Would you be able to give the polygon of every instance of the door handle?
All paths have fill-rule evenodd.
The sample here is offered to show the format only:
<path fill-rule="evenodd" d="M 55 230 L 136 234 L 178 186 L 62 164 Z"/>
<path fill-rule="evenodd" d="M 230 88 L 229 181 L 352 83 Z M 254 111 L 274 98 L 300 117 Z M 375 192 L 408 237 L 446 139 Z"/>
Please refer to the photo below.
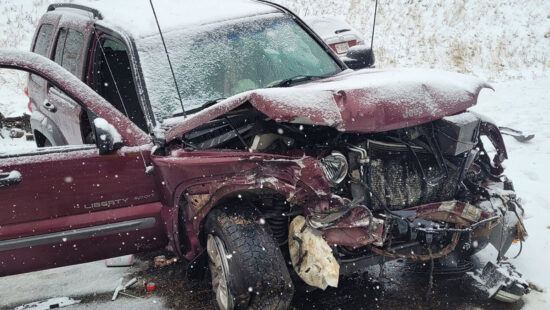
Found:
<path fill-rule="evenodd" d="M 51 112 L 56 112 L 56 108 L 53 104 L 48 101 L 45 101 L 43 104 L 43 105 L 45 108 L 47 110 Z"/>
<path fill-rule="evenodd" d="M 0 188 L 5 187 L 12 186 L 18 184 L 22 181 L 22 175 L 17 171 L 15 170 L 8 173 L 0 171 Z"/>

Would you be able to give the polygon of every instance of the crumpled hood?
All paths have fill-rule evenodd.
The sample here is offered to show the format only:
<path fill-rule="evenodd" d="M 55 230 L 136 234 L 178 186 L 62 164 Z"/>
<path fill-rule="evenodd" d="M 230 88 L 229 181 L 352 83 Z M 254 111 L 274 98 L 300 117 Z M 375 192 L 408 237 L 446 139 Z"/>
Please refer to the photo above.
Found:
<path fill-rule="evenodd" d="M 167 131 L 165 137 L 167 141 L 177 138 L 204 123 L 220 116 L 248 102 L 258 110 L 277 122 L 332 126 L 342 132 L 366 133 L 387 131 L 421 124 L 459 113 L 476 104 L 480 89 L 493 87 L 477 78 L 461 74 L 436 70 L 418 69 L 400 69 L 380 70 L 366 69 L 358 71 L 347 71 L 330 78 L 288 88 L 279 88 L 259 89 L 238 94 L 202 111 L 192 115 L 185 119 L 172 120 L 174 126 Z"/>

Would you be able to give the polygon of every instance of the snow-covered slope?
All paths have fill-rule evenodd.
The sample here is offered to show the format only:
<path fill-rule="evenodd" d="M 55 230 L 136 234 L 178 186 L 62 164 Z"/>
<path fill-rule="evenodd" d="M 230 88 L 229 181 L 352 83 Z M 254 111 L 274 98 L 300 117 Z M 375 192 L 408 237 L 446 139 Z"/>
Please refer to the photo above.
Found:
<path fill-rule="evenodd" d="M 469 73 L 495 81 L 499 81 L 518 78 L 529 79 L 546 76 L 550 67 L 550 0 L 540 0 L 519 1 L 511 0 L 456 0 L 434 1 L 408 0 L 379 0 L 374 47 L 378 67 L 399 66 L 413 66 L 428 67 Z M 372 26 L 375 0 L 274 0 L 292 9 L 299 16 L 340 15 L 365 34 L 369 43 Z"/>
<path fill-rule="evenodd" d="M 513 0 L 460 0 L 438 1 L 404 0 L 380 0 L 374 45 L 378 68 L 397 67 L 427 67 L 474 74 L 492 81 L 502 81 L 512 79 L 530 79 L 548 76 L 550 69 L 550 0 L 517 1 Z M 36 23 L 51 2 L 69 2 L 73 0 L 0 0 L 0 48 L 7 47 L 29 50 Z M 365 34 L 367 43 L 371 33 L 375 0 L 275 0 L 302 16 L 340 15 Z M 0 85 L 12 85 L 20 97 L 25 84 L 25 75 L 7 74 L 0 72 Z M 0 102 L 0 114 L 15 115 L 25 112 L 25 102 Z"/>
<path fill-rule="evenodd" d="M 550 1 L 546 0 L 517 1 L 513 0 L 459 0 L 437 1 L 405 0 L 380 0 L 375 37 L 375 50 L 379 67 L 398 66 L 421 66 L 470 73 L 493 80 L 503 80 L 515 78 L 532 78 L 546 76 L 550 67 Z M 72 0 L 0 0 L 0 47 L 12 47 L 28 49 L 36 23 L 46 9 L 47 5 L 53 2 L 66 2 Z M 375 0 L 274 0 L 288 7 L 301 16 L 341 15 L 369 38 L 371 33 Z"/>
<path fill-rule="evenodd" d="M 28 50 L 34 31 L 34 29 L 41 16 L 45 11 L 48 4 L 54 1 L 44 0 L 24 0 L 20 1 L 6 0 L 0 0 L 0 47 L 17 48 Z"/>
<path fill-rule="evenodd" d="M 0 48 L 15 48 L 25 50 L 29 50 L 35 28 L 41 16 L 46 10 L 48 4 L 55 1 L 51 0 L 24 0 L 20 1 L 6 0 L 0 0 Z M 18 116 L 26 112 L 27 100 L 24 94 L 23 90 L 26 84 L 26 79 L 27 75 L 19 71 L 9 70 L 4 69 L 0 71 L 0 111 L 5 117 Z"/>

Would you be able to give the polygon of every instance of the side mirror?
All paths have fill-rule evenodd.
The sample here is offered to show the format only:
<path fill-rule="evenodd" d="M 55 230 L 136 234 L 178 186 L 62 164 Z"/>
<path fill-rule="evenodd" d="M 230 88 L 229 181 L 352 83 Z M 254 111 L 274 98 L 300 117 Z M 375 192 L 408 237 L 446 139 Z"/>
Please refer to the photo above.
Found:
<path fill-rule="evenodd" d="M 345 57 L 342 57 L 343 62 L 351 69 L 356 70 L 365 68 L 369 68 L 373 66 L 375 62 L 375 57 L 373 52 L 371 48 L 365 45 L 357 45 L 359 46 L 354 46 L 349 49 Z"/>
<path fill-rule="evenodd" d="M 99 149 L 99 154 L 101 155 L 108 154 L 124 146 L 124 143 L 121 136 L 114 126 L 109 123 L 104 119 L 100 118 L 95 118 L 93 122 L 94 122 L 96 142 Z"/>

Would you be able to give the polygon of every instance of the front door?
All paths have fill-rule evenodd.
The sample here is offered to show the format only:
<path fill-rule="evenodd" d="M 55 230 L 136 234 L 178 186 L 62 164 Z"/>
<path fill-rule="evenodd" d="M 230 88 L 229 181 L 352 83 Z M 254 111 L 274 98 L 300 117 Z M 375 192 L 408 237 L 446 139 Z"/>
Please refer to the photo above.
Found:
<path fill-rule="evenodd" d="M 41 57 L 24 52 L 0 52 L 0 71 L 20 69 L 40 75 L 55 86 L 84 110 L 103 118 L 119 132 L 127 146 L 101 156 L 97 144 L 83 144 L 29 149 L 28 144 L 20 150 L 11 143 L 9 148 L 0 146 L 0 276 L 90 261 L 164 247 L 168 243 L 161 214 L 161 207 L 153 177 L 145 173 L 146 166 L 150 164 L 150 155 L 147 135 L 83 83 L 60 67 Z"/>

